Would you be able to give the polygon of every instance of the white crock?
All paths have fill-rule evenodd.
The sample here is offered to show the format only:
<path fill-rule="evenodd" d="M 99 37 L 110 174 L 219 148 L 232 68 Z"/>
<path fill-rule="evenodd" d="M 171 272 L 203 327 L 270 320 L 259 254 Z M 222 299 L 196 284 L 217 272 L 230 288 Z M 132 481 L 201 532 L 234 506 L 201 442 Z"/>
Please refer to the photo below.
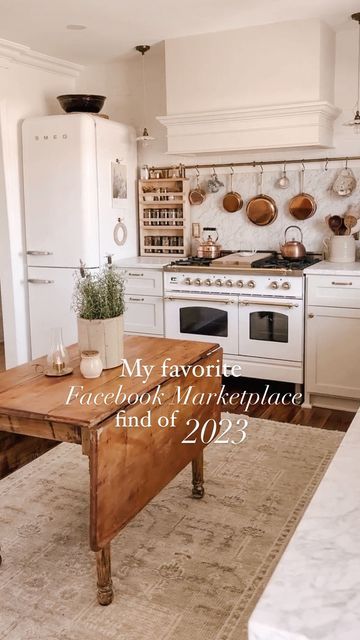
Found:
<path fill-rule="evenodd" d="M 353 236 L 334 236 L 324 242 L 325 248 L 328 254 L 326 259 L 331 262 L 342 263 L 351 263 L 355 261 L 356 253 L 356 245 Z"/>

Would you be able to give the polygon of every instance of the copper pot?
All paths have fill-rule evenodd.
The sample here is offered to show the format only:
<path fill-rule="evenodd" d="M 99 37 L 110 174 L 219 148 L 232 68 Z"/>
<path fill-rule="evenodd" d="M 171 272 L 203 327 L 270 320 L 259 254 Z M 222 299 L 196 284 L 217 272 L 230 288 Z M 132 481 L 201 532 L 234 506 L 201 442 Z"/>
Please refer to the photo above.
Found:
<path fill-rule="evenodd" d="M 197 249 L 197 257 L 214 259 L 219 257 L 221 253 L 221 245 L 217 243 L 218 238 L 218 234 L 216 228 L 210 227 L 203 227 L 202 240 Z M 214 240 L 212 234 L 216 236 Z M 206 235 L 205 237 L 206 232 L 211 232 Z"/>
<path fill-rule="evenodd" d="M 285 259 L 292 260 L 297 260 L 303 258 L 306 254 L 306 250 L 304 244 L 302 243 L 303 239 L 303 235 L 301 229 L 295 225 L 291 225 L 286 228 L 284 236 L 285 243 L 280 246 L 280 250 L 281 254 Z M 297 229 L 300 233 L 301 238 L 301 242 L 297 241 L 293 238 L 287 241 L 287 233 L 289 229 Z"/>

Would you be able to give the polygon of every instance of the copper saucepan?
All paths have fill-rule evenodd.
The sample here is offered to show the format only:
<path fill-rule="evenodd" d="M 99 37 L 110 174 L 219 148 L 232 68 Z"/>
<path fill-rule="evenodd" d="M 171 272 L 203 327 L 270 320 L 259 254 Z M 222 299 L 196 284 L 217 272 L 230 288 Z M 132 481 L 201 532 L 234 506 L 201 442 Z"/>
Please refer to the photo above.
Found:
<path fill-rule="evenodd" d="M 269 225 L 275 221 L 278 213 L 277 206 L 273 198 L 262 193 L 263 181 L 263 169 L 261 168 L 258 188 L 259 194 L 248 201 L 246 208 L 246 212 L 249 219 L 252 223 L 261 226 Z"/>
<path fill-rule="evenodd" d="M 315 214 L 317 207 L 315 200 L 312 196 L 304 192 L 304 175 L 305 169 L 303 167 L 300 173 L 300 193 L 295 196 L 290 200 L 289 205 L 289 211 L 292 216 L 298 220 L 305 220 L 311 217 Z"/>
<path fill-rule="evenodd" d="M 230 191 L 224 196 L 223 201 L 223 207 L 226 211 L 230 213 L 234 213 L 238 211 L 242 208 L 243 204 L 243 200 L 241 196 L 237 191 L 233 191 L 233 178 L 234 170 L 231 166 L 230 183 Z"/>

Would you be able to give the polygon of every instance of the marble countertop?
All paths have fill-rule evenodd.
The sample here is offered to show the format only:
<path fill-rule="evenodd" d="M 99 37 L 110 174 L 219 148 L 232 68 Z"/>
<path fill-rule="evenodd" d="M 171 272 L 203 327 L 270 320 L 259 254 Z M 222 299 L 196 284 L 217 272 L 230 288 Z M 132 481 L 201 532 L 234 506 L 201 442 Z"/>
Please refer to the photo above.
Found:
<path fill-rule="evenodd" d="M 349 276 L 353 276 L 360 275 L 360 260 L 352 263 L 336 263 L 324 260 L 304 269 L 304 275 L 328 275 Z"/>
<path fill-rule="evenodd" d="M 360 441 L 360 414 L 359 410 L 341 444 L 253 613 L 249 622 L 249 640 L 359 640 L 360 636 L 360 482 L 359 463 Z"/>
<path fill-rule="evenodd" d="M 152 256 L 146 257 L 134 256 L 134 257 L 119 259 L 121 260 L 114 260 L 114 265 L 118 267 L 126 268 L 130 267 L 131 268 L 152 269 L 162 269 L 162 267 L 170 263 L 173 258 L 158 256 Z"/>

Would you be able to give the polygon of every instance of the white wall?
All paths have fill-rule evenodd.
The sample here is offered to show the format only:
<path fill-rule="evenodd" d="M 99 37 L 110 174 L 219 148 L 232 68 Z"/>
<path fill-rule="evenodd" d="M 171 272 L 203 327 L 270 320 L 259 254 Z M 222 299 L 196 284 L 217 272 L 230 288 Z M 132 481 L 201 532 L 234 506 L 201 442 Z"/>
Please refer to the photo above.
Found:
<path fill-rule="evenodd" d="M 148 93 L 147 116 L 146 124 L 156 140 L 147 147 L 139 147 L 139 164 L 167 166 L 181 162 L 192 164 L 201 163 L 282 159 L 305 156 L 314 158 L 326 155 L 360 155 L 360 136 L 354 135 L 352 129 L 343 126 L 343 122 L 351 119 L 356 95 L 357 55 L 357 31 L 353 29 L 340 30 L 336 35 L 336 54 L 335 65 L 331 56 L 324 55 L 332 40 L 331 32 L 326 28 L 321 30 L 321 37 L 329 42 L 322 47 L 322 59 L 320 66 L 323 70 L 323 90 L 319 84 L 321 97 L 331 99 L 342 111 L 335 125 L 334 149 L 325 150 L 302 149 L 282 151 L 277 150 L 260 152 L 189 156 L 173 156 L 166 153 L 166 130 L 155 118 L 166 113 L 166 86 L 165 51 L 163 46 L 153 47 L 147 55 L 146 66 L 146 80 Z M 279 205 L 279 214 L 277 222 L 268 228 L 259 229 L 247 221 L 244 210 L 231 217 L 222 210 L 221 201 L 224 190 L 217 195 L 209 197 L 201 207 L 192 207 L 192 220 L 201 222 L 202 226 L 215 225 L 220 229 L 220 239 L 224 247 L 232 248 L 256 245 L 262 248 L 277 248 L 286 226 L 293 221 L 287 212 L 287 200 L 299 189 L 298 171 L 301 165 L 290 168 L 291 190 L 283 192 L 273 187 L 281 167 L 265 168 L 264 186 L 276 199 Z M 317 251 L 322 249 L 322 241 L 327 232 L 324 220 L 325 214 L 333 212 L 343 213 L 349 205 L 358 206 L 358 191 L 349 199 L 342 199 L 333 195 L 330 188 L 337 169 L 343 165 L 332 165 L 328 172 L 324 172 L 324 165 L 317 164 L 306 167 L 306 188 L 313 192 L 318 202 L 318 211 L 312 219 L 301 224 L 308 249 Z M 112 113 L 113 117 L 137 125 L 138 131 L 142 125 L 142 116 L 139 107 L 141 100 L 141 85 L 140 60 L 135 58 L 125 64 L 129 70 L 113 76 L 113 87 L 117 86 L 117 78 L 127 78 L 127 84 L 116 91 L 127 91 L 133 106 Z M 288 50 L 276 52 L 279 63 L 284 60 L 291 87 L 296 80 L 299 100 L 305 99 L 302 87 L 303 62 L 299 50 L 290 56 Z M 256 191 L 255 173 L 253 169 L 236 169 L 235 184 L 245 199 L 250 198 Z M 193 56 L 191 70 L 178 71 L 184 95 L 181 105 L 172 105 L 179 112 L 184 108 L 192 84 L 198 75 L 197 58 Z M 241 74 L 231 60 L 231 48 L 225 48 L 228 34 L 215 34 L 228 55 L 230 72 L 241 91 L 243 87 Z M 297 22 L 294 26 L 294 37 L 297 47 L 304 44 L 304 33 Z M 324 87 L 330 87 L 329 82 L 335 67 L 334 96 L 324 95 Z M 256 37 L 262 38 L 262 28 L 253 30 L 253 47 L 257 44 Z M 360 162 L 352 164 L 360 185 Z M 209 75 L 211 71 L 211 61 L 218 54 L 215 47 L 211 58 L 207 58 Z M 202 104 L 203 108 L 214 109 L 214 101 L 208 102 Z M 204 184 L 209 176 L 209 170 L 203 170 L 202 177 Z M 274 102 L 280 97 L 276 91 L 270 101 Z M 248 102 L 254 104 L 254 97 L 247 96 Z M 223 171 L 223 180 L 229 185 L 228 179 Z M 115 104 L 110 93 L 110 104 Z M 199 36 L 206 41 L 208 36 Z M 198 57 L 203 55 L 199 49 Z M 111 89 L 111 82 L 106 86 Z"/>
<path fill-rule="evenodd" d="M 0 66 L 0 129 L 2 153 L 0 157 L 0 277 L 2 292 L 3 320 L 6 354 L 6 366 L 10 367 L 29 360 L 29 342 L 27 296 L 25 264 L 24 217 L 22 186 L 21 121 L 26 117 L 56 113 L 61 111 L 56 100 L 57 95 L 75 91 L 75 78 L 21 64 L 11 62 L 7 68 Z"/>

